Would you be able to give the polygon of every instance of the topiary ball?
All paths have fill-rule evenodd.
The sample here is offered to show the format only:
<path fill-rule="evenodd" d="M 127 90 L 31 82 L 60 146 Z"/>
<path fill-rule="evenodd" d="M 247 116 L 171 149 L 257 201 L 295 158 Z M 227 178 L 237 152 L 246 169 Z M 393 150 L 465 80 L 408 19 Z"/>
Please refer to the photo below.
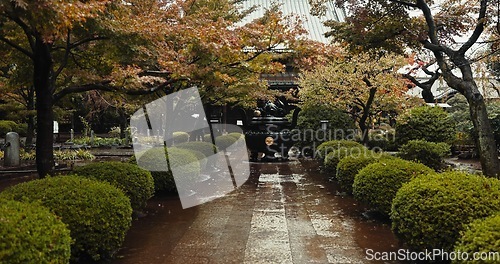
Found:
<path fill-rule="evenodd" d="M 498 254 L 500 247 L 500 214 L 496 214 L 485 219 L 478 219 L 473 222 L 462 232 L 459 240 L 455 247 L 454 251 L 459 252 L 467 252 L 469 256 L 474 257 L 474 254 L 478 255 L 482 260 L 477 260 L 471 259 L 467 261 L 454 261 L 451 263 L 489 263 L 493 264 L 499 262 Z M 496 253 L 496 255 L 491 255 Z"/>
<path fill-rule="evenodd" d="M 214 144 L 207 142 L 194 141 L 192 142 L 188 142 L 177 145 L 176 144 L 176 148 L 192 150 L 198 151 L 202 153 L 207 157 L 214 155 L 217 151 L 218 151 L 216 146 Z"/>
<path fill-rule="evenodd" d="M 396 158 L 382 160 L 376 163 L 369 164 L 358 172 L 354 179 L 353 188 L 353 193 L 355 198 L 368 204 L 376 210 L 384 215 L 389 216 L 392 202 L 398 190 L 405 183 L 418 176 L 434 173 L 433 170 L 422 164 L 417 163 Z"/>
<path fill-rule="evenodd" d="M 0 263 L 68 263 L 70 259 L 71 249 L 71 241 L 70 232 L 61 220 L 46 208 L 38 204 L 23 203 L 11 200 L 0 200 Z"/>
<path fill-rule="evenodd" d="M 227 135 L 222 135 L 215 138 L 215 145 L 221 150 L 225 150 L 230 146 L 236 143 L 238 141 L 233 136 Z"/>
<path fill-rule="evenodd" d="M 446 172 L 446 173 L 430 175 L 426 177 L 418 177 L 403 186 L 397 193 L 393 201 L 391 214 L 392 228 L 396 235 L 411 248 L 417 250 L 423 250 L 442 249 L 450 252 L 459 238 L 460 232 L 473 220 L 486 217 L 500 210 L 500 180 L 458 172 Z"/>
<path fill-rule="evenodd" d="M 354 147 L 348 148 L 342 147 L 340 148 L 332 151 L 328 153 L 324 160 L 324 163 L 322 169 L 323 173 L 325 173 L 331 178 L 335 178 L 336 174 L 337 166 L 340 160 L 345 157 L 351 155 L 360 156 L 358 155 L 363 155 L 369 152 L 369 150 L 363 146 L 359 147 Z"/>
<path fill-rule="evenodd" d="M 231 132 L 233 133 L 229 133 L 228 135 L 233 137 L 237 140 L 238 140 L 242 137 L 243 137 L 245 136 L 241 133 L 237 132 Z"/>
<path fill-rule="evenodd" d="M 400 115 L 397 120 L 395 130 L 396 128 L 396 142 L 400 145 L 406 144 L 408 141 L 417 139 L 424 140 L 431 142 L 444 142 L 451 143 L 455 134 L 455 124 L 446 111 L 439 107 L 422 106 L 420 107 L 412 108 L 407 112 Z"/>
<path fill-rule="evenodd" d="M 424 140 L 410 140 L 399 149 L 398 156 L 404 159 L 413 161 L 420 162 L 432 168 L 437 171 L 443 167 L 444 158 L 450 155 L 450 146 L 446 143 L 441 142 L 437 143 L 433 142 L 429 142 Z"/>
<path fill-rule="evenodd" d="M 91 163 L 87 165 L 75 168 L 73 171 L 77 175 L 108 182 L 123 191 L 130 199 L 131 205 L 134 210 L 140 210 L 146 206 L 147 202 L 154 194 L 154 181 L 150 172 L 143 169 L 134 164 L 118 162 L 102 162 L 98 163 Z"/>
<path fill-rule="evenodd" d="M 331 140 L 333 141 L 329 141 L 321 143 L 317 148 L 314 155 L 318 160 L 324 161 L 325 157 L 330 153 L 335 150 L 342 148 L 363 148 L 365 147 L 361 144 L 355 141 L 349 140 Z"/>
<path fill-rule="evenodd" d="M 188 133 L 184 132 L 174 132 L 173 135 L 173 141 L 174 145 L 175 145 L 187 142 L 189 141 L 189 137 L 190 137 Z"/>
<path fill-rule="evenodd" d="M 372 151 L 368 151 L 362 153 L 358 155 L 350 155 L 343 158 L 339 161 L 337 166 L 336 173 L 336 177 L 339 184 L 341 188 L 347 192 L 348 194 L 352 194 L 352 186 L 354 182 L 355 175 L 362 169 L 368 165 L 376 162 L 383 158 L 385 159 L 394 158 L 391 156 L 386 154 L 380 153 L 376 153 Z"/>
<path fill-rule="evenodd" d="M 150 171 L 153 178 L 154 179 L 155 191 L 171 192 L 175 192 L 177 191 L 174 178 L 172 172 L 169 168 L 177 168 L 182 166 L 183 169 L 178 177 L 186 178 L 194 180 L 198 177 L 201 171 L 200 163 L 199 162 L 195 155 L 188 150 L 174 147 L 167 148 L 167 152 L 163 146 L 158 148 L 153 148 L 147 151 L 139 157 L 138 165 L 143 168 Z M 168 163 L 164 161 L 167 157 Z"/>
<path fill-rule="evenodd" d="M 0 193 L 0 198 L 11 199 L 20 201 L 33 202 L 38 201 L 62 219 L 69 229 L 74 242 L 71 248 L 72 258 L 75 260 L 89 257 L 94 260 L 111 257 L 120 247 L 131 224 L 132 210 L 129 199 L 122 191 L 108 183 L 89 179 L 72 175 L 74 176 L 62 176 L 46 178 L 23 183 L 13 186 Z"/>

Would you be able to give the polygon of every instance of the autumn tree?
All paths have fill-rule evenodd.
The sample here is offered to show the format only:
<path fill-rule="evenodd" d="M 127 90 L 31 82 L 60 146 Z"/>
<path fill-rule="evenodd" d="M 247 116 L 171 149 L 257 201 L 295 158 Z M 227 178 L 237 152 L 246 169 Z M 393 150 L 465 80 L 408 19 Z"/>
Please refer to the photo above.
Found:
<path fill-rule="evenodd" d="M 430 51 L 439 68 L 439 73 L 449 86 L 466 97 L 469 105 L 470 116 L 477 134 L 476 144 L 479 151 L 482 168 L 485 175 L 496 177 L 500 171 L 500 164 L 491 126 L 488 120 L 484 97 L 480 92 L 473 71 L 472 65 L 478 58 L 469 56 L 472 47 L 481 40 L 487 40 L 490 33 L 498 31 L 500 18 L 498 8 L 499 0 L 459 1 L 450 0 L 438 1 L 414 0 L 337 0 L 336 3 L 348 9 L 349 16 L 344 23 L 331 22 L 332 33 L 339 39 L 349 44 L 350 50 L 365 50 L 373 48 L 380 48 L 396 52 L 403 52 L 408 48 L 419 49 L 424 48 Z M 321 3 L 330 0 L 311 0 L 317 7 L 321 7 Z"/>
<path fill-rule="evenodd" d="M 42 178 L 53 169 L 53 106 L 68 94 L 98 90 L 112 92 L 121 92 L 131 95 L 156 94 L 167 94 L 191 85 L 197 85 L 204 98 L 210 101 L 238 102 L 249 105 L 257 97 L 266 95 L 266 84 L 259 80 L 259 73 L 280 71 L 284 66 L 274 61 L 273 48 L 284 44 L 293 46 L 301 29 L 297 25 L 300 21 L 284 19 L 279 11 L 269 10 L 264 17 L 245 25 L 238 24 L 246 14 L 238 9 L 236 1 L 222 0 L 174 1 L 140 0 L 118 1 L 113 0 L 61 1 L 46 0 L 40 1 L 0 0 L 0 40 L 18 54 L 27 57 L 32 69 L 32 83 L 34 88 L 37 129 L 36 161 L 39 174 Z"/>
<path fill-rule="evenodd" d="M 369 120 L 374 116 L 384 110 L 390 110 L 402 102 L 406 88 L 405 82 L 396 71 L 405 64 L 406 60 L 402 57 L 391 55 L 382 55 L 378 58 L 374 58 L 371 54 L 366 53 L 362 53 L 357 55 L 348 55 L 334 59 L 328 65 L 320 66 L 311 71 L 307 71 L 302 74 L 300 81 L 301 90 L 300 95 L 301 100 L 306 104 L 327 103 L 345 110 L 354 117 L 362 133 L 362 139 L 363 143 L 367 143 L 370 129 Z"/>

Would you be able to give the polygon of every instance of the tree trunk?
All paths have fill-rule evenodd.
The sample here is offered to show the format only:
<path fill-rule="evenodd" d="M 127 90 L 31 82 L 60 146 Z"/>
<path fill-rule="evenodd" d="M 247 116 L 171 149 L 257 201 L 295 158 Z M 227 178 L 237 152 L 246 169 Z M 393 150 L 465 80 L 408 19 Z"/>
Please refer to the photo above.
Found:
<path fill-rule="evenodd" d="M 367 146 L 369 139 L 369 126 L 367 123 L 370 113 L 371 107 L 374 101 L 377 89 L 376 87 L 371 87 L 369 91 L 369 95 L 368 99 L 364 105 L 363 108 L 363 113 L 359 121 L 359 126 L 361 130 L 362 134 L 362 143 Z M 366 82 L 368 86 L 371 86 L 370 82 Z"/>
<path fill-rule="evenodd" d="M 128 122 L 126 112 L 125 114 L 125 109 L 121 108 L 118 109 L 119 115 L 119 116 L 120 138 L 122 139 L 126 138 L 126 130 L 128 126 Z"/>
<path fill-rule="evenodd" d="M 43 178 L 52 172 L 54 168 L 53 145 L 53 122 L 54 118 L 53 111 L 53 90 L 54 86 L 52 72 L 53 63 L 50 52 L 50 44 L 44 42 L 42 38 L 38 37 L 36 40 L 33 54 L 34 70 L 34 83 L 36 96 L 37 126 L 36 149 L 36 164 L 38 173 L 40 178 Z"/>
<path fill-rule="evenodd" d="M 435 103 L 435 98 L 431 90 L 431 87 L 427 88 L 422 88 L 422 97 L 426 103 Z"/>
<path fill-rule="evenodd" d="M 26 141 L 25 143 L 26 147 L 30 146 L 33 144 L 33 140 L 35 133 L 35 119 L 33 114 L 32 111 L 35 110 L 34 96 L 34 92 L 31 91 L 34 89 L 30 89 L 30 93 L 29 98 L 27 104 L 28 115 L 27 126 L 28 124 L 27 130 Z"/>
<path fill-rule="evenodd" d="M 465 95 L 468 101 L 471 119 L 472 120 L 477 137 L 475 140 L 479 153 L 483 173 L 487 176 L 499 178 L 500 170 L 500 163 L 498 159 L 498 152 L 497 150 L 493 132 L 488 117 L 484 98 L 479 91 L 474 83 L 469 83 Z"/>

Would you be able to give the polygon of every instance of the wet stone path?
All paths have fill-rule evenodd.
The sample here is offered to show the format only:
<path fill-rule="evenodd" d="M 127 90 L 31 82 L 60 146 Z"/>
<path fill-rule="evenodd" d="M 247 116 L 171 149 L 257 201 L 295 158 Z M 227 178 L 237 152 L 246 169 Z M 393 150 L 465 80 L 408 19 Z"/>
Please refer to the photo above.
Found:
<path fill-rule="evenodd" d="M 317 170 L 313 161 L 293 161 L 285 163 L 251 163 L 252 172 L 248 181 L 239 189 L 224 197 L 196 207 L 183 210 L 177 197 L 155 197 L 149 203 L 147 216 L 135 221 L 118 256 L 114 263 L 261 263 L 377 263 L 366 261 L 365 250 L 369 248 L 378 251 L 397 251 L 397 243 L 387 225 L 376 221 L 367 220 L 361 217 L 364 208 L 356 203 L 352 198 L 337 195 L 337 191 Z"/>

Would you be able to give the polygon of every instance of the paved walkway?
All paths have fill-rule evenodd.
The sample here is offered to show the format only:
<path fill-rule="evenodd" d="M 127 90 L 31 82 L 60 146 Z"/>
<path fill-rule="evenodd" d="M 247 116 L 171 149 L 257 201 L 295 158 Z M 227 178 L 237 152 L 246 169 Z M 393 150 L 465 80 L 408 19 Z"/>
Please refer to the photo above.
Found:
<path fill-rule="evenodd" d="M 197 207 L 183 210 L 175 197 L 156 197 L 149 204 L 149 215 L 135 222 L 115 263 L 179 263 L 183 264 L 210 263 L 366 263 L 364 249 L 370 245 L 360 245 L 359 241 L 378 239 L 385 243 L 393 243 L 386 247 L 394 247 L 394 238 L 387 232 L 388 228 L 379 224 L 372 225 L 364 223 L 367 234 L 360 233 L 360 227 L 356 220 L 346 214 L 342 207 L 346 208 L 343 198 L 334 194 L 324 185 L 328 182 L 298 161 L 285 163 L 251 164 L 252 175 L 249 180 L 239 189 L 225 197 Z M 372 243 L 380 245 L 378 241 Z M 347 200 L 352 203 L 352 199 Z"/>

